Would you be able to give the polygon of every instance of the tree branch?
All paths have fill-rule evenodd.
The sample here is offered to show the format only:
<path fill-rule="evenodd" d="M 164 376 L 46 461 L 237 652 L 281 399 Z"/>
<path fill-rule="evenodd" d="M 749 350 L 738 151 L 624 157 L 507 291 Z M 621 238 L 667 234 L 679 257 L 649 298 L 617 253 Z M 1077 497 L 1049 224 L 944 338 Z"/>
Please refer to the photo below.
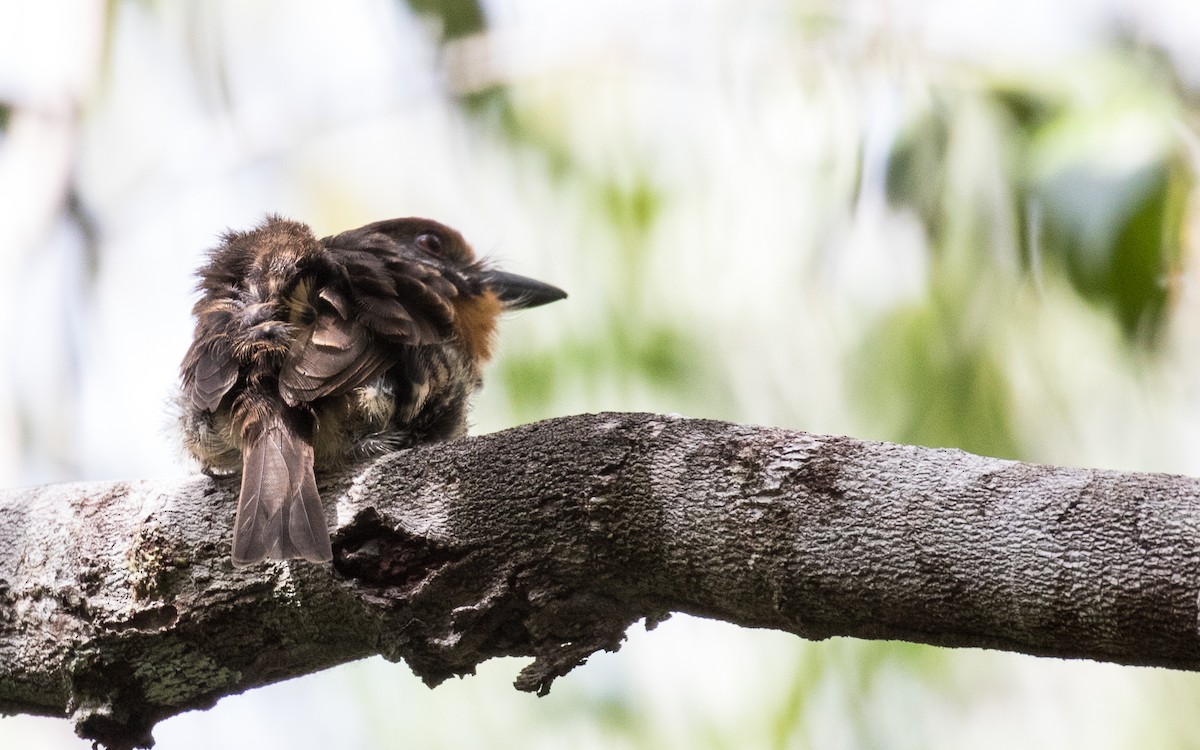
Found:
<path fill-rule="evenodd" d="M 210 706 L 222 696 L 374 654 L 405 662 L 431 686 L 500 655 L 533 655 L 515 686 L 540 693 L 597 649 L 617 649 L 629 624 L 644 617 L 651 626 L 676 610 L 817 639 L 835 635 L 892 639 L 1196 670 L 1200 665 L 1197 613 L 1200 576 L 1200 482 L 1192 478 L 1038 466 L 941 450 L 646 414 L 600 414 L 555 419 L 483 437 L 394 453 L 322 482 L 327 511 L 337 519 L 334 564 L 277 563 L 235 571 L 227 560 L 237 478 L 69 484 L 0 492 L 0 712 L 70 717 L 80 735 L 115 748 L 150 745 L 153 724 L 182 711 Z"/>

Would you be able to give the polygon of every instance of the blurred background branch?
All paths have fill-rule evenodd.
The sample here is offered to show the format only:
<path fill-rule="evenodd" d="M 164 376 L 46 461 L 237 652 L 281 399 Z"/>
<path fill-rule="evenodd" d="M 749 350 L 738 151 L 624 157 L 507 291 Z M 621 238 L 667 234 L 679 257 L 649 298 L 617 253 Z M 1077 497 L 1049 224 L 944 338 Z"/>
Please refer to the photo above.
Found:
<path fill-rule="evenodd" d="M 190 274 L 219 233 L 278 210 L 330 233 L 391 215 L 428 215 L 460 228 L 480 251 L 572 293 L 560 314 L 511 320 L 474 418 L 476 433 L 555 415 L 604 409 L 668 412 L 939 446 L 1064 465 L 1200 474 L 1200 312 L 1195 279 L 1200 151 L 1200 5 L 1182 0 L 984 0 L 978 3 L 806 0 L 575 3 L 352 0 L 336 4 L 68 0 L 0 5 L 0 372 L 0 478 L 6 485 L 180 473 L 168 406 L 177 363 L 190 336 Z M 681 618 L 576 672 L 541 703 L 507 696 L 505 669 L 430 694 L 397 670 L 369 661 L 224 702 L 201 721 L 179 716 L 159 730 L 165 748 L 257 743 L 262 747 L 385 746 L 398 731 L 420 746 L 739 747 L 1187 747 L 1200 740 L 1200 717 L 1174 708 L 1200 699 L 1191 676 L 850 641 L 814 645 Z M 0 722 L 0 745 L 72 743 L 67 729 L 17 718 Z"/>

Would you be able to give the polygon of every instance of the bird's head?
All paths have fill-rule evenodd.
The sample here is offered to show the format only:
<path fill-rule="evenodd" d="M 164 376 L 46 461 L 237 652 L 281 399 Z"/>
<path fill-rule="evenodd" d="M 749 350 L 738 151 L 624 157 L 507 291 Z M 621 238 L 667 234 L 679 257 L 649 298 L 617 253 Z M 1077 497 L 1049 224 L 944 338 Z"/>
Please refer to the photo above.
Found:
<path fill-rule="evenodd" d="M 411 317 L 446 321 L 472 357 L 479 361 L 489 359 L 498 318 L 503 312 L 535 307 L 566 298 L 566 293 L 557 287 L 534 279 L 500 270 L 477 258 L 472 248 L 458 231 L 431 219 L 419 218 L 400 218 L 378 222 L 322 240 L 326 247 L 338 254 L 352 278 L 352 287 L 361 287 L 363 279 L 377 279 L 377 288 L 367 288 L 369 295 L 399 299 Z M 359 296 L 359 306 L 371 306 Z"/>

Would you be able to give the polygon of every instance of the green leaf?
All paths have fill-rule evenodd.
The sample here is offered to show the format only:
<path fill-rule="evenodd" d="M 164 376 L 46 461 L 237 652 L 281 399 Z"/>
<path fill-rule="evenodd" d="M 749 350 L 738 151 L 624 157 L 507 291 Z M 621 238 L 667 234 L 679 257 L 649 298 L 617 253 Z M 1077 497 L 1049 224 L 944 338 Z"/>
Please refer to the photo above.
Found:
<path fill-rule="evenodd" d="M 1128 339 L 1153 344 L 1160 329 L 1169 293 L 1165 281 L 1177 263 L 1181 252 L 1184 207 L 1189 181 L 1185 168 L 1167 161 L 1157 161 L 1126 171 L 1102 170 L 1090 165 L 1072 165 L 1048 176 L 1033 188 L 1035 197 L 1044 207 L 1044 254 L 1062 265 L 1075 288 L 1089 301 L 1111 309 Z"/>
<path fill-rule="evenodd" d="M 441 43 L 480 33 L 486 29 L 486 18 L 480 3 L 470 0 L 406 0 L 407 7 L 415 14 L 434 19 L 437 23 Z"/>

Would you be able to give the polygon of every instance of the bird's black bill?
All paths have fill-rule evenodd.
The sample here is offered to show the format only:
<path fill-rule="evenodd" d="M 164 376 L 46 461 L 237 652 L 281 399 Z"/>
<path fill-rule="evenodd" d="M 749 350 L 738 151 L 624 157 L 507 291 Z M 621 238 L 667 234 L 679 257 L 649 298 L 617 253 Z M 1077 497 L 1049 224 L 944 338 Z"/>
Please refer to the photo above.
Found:
<path fill-rule="evenodd" d="M 521 309 L 539 306 L 566 298 L 566 292 L 552 285 L 519 275 L 500 271 L 487 271 L 482 278 L 484 284 L 496 294 L 507 309 Z"/>

